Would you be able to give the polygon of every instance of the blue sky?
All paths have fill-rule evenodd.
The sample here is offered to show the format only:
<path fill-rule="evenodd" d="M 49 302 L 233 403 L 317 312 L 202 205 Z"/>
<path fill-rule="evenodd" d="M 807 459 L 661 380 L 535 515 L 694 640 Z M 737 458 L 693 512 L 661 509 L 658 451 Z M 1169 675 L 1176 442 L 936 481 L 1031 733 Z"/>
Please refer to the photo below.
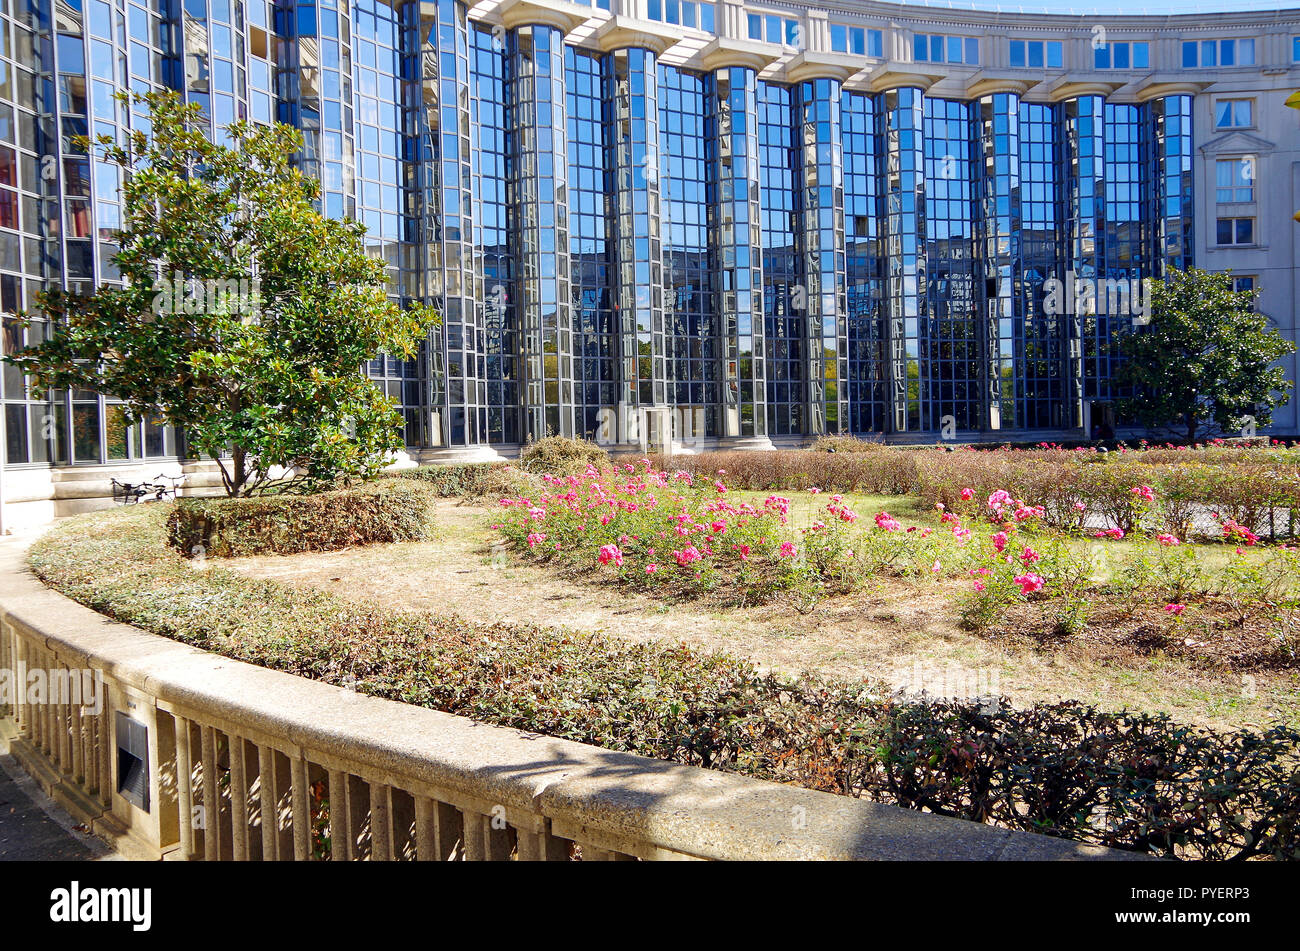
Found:
<path fill-rule="evenodd" d="M 1058 0 L 1054 3 L 1047 0 L 950 0 L 909 0 L 913 2 L 933 7 L 999 10 L 1003 12 L 1042 12 L 1083 15 L 1100 14 L 1156 14 L 1240 11 L 1267 11 L 1300 7 L 1300 0 Z"/>

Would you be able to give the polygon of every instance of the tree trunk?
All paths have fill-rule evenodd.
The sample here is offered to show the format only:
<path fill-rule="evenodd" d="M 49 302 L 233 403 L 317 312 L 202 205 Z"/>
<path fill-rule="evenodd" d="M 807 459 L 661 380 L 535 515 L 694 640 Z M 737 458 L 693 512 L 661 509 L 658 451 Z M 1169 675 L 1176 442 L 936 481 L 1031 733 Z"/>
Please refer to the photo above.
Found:
<path fill-rule="evenodd" d="M 233 496 L 238 497 L 243 495 L 249 476 L 246 451 L 239 447 L 234 447 L 232 453 L 234 469 L 234 475 L 232 480 Z"/>
<path fill-rule="evenodd" d="M 1187 416 L 1187 439 L 1189 446 L 1195 444 L 1198 426 L 1194 413 L 1189 413 Z"/>
<path fill-rule="evenodd" d="M 222 477 L 223 486 L 228 498 L 236 498 L 242 496 L 251 474 L 247 464 L 247 452 L 240 447 L 232 447 L 232 461 L 233 471 L 229 470 L 218 452 L 212 453 L 212 457 L 217 464 Z"/>

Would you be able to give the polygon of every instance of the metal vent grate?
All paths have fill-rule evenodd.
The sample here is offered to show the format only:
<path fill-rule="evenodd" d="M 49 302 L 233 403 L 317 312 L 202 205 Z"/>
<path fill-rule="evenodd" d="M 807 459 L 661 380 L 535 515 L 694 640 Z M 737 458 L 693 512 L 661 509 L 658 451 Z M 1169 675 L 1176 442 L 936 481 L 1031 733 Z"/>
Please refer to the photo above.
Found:
<path fill-rule="evenodd" d="M 149 783 L 148 732 L 146 725 L 130 719 L 119 712 L 116 717 L 117 764 L 118 768 L 117 791 L 125 799 L 146 812 L 150 811 Z"/>

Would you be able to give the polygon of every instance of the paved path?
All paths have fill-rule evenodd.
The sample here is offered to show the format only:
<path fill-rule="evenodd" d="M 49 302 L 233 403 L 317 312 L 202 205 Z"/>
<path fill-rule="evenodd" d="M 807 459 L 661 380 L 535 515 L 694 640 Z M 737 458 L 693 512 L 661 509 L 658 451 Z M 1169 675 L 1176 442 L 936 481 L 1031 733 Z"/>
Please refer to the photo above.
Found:
<path fill-rule="evenodd" d="M 77 828 L 73 819 L 41 790 L 8 753 L 7 743 L 0 737 L 0 862 L 9 861 L 81 860 L 85 861 L 114 860 L 121 858 L 110 847 L 99 839 Z"/>

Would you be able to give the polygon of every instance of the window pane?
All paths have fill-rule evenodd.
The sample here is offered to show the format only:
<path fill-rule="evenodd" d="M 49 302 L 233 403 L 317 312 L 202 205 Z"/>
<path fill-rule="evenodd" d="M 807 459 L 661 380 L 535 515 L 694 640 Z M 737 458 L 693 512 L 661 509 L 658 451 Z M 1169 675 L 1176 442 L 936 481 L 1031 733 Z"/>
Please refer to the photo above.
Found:
<path fill-rule="evenodd" d="M 1094 51 L 1094 67 L 1100 69 L 1110 68 L 1110 50 L 1109 46 L 1104 45 L 1097 47 Z"/>
<path fill-rule="evenodd" d="M 1130 47 L 1128 43 L 1116 43 L 1113 54 L 1113 68 L 1122 69 L 1130 68 Z"/>
<path fill-rule="evenodd" d="M 1063 68 L 1063 43 L 1054 41 L 1047 44 L 1047 62 L 1048 68 Z"/>
<path fill-rule="evenodd" d="M 1228 244 L 1232 243 L 1232 219 L 1219 218 L 1216 223 L 1216 243 L 1222 245 Z"/>
<path fill-rule="evenodd" d="M 113 460 L 127 459 L 129 455 L 128 448 L 128 440 L 134 429 L 128 425 L 125 409 L 119 405 L 108 405 L 106 409 L 106 444 L 107 458 Z"/>
<path fill-rule="evenodd" d="M 99 443 L 99 403 L 84 403 L 73 405 L 74 460 L 83 463 L 96 463 L 100 462 Z"/>
<path fill-rule="evenodd" d="M 947 51 L 946 56 L 948 62 L 959 63 L 963 61 L 962 50 L 962 39 L 959 37 L 947 37 Z"/>
<path fill-rule="evenodd" d="M 1132 44 L 1132 64 L 1134 68 L 1149 68 L 1149 44 L 1145 42 L 1141 42 Z"/>
<path fill-rule="evenodd" d="M 967 38 L 965 41 L 965 55 L 964 62 L 969 65 L 978 65 L 979 61 L 978 40 L 974 38 Z"/>
<path fill-rule="evenodd" d="M 1245 218 L 1240 219 L 1236 219 L 1236 244 L 1249 244 L 1253 243 L 1253 219 Z"/>
<path fill-rule="evenodd" d="M 847 27 L 843 25 L 832 24 L 830 29 L 832 50 L 836 52 L 847 52 Z"/>
<path fill-rule="evenodd" d="M 1254 39 L 1242 39 L 1237 42 L 1237 65 L 1255 65 L 1255 43 Z"/>
<path fill-rule="evenodd" d="M 1022 67 L 1026 66 L 1026 44 L 1022 41 L 1011 41 L 1009 49 L 1009 59 L 1011 67 Z"/>
<path fill-rule="evenodd" d="M 12 464 L 25 463 L 29 461 L 28 454 L 25 405 L 21 404 L 10 404 L 5 406 L 6 461 Z"/>
<path fill-rule="evenodd" d="M 1197 51 L 1198 47 L 1196 41 L 1188 41 L 1182 43 L 1182 64 L 1184 68 L 1195 68 L 1198 64 Z"/>
<path fill-rule="evenodd" d="M 1215 41 L 1211 40 L 1201 42 L 1201 51 L 1200 64 L 1203 68 L 1217 65 L 1217 45 Z"/>
<path fill-rule="evenodd" d="M 920 34 L 914 35 L 914 60 L 921 62 L 927 61 L 928 57 L 928 52 L 927 37 Z"/>
<path fill-rule="evenodd" d="M 48 405 L 30 405 L 29 409 L 30 427 L 30 444 L 31 462 L 36 463 L 47 463 L 51 461 L 50 454 L 52 438 L 55 434 L 55 429 Z"/>

